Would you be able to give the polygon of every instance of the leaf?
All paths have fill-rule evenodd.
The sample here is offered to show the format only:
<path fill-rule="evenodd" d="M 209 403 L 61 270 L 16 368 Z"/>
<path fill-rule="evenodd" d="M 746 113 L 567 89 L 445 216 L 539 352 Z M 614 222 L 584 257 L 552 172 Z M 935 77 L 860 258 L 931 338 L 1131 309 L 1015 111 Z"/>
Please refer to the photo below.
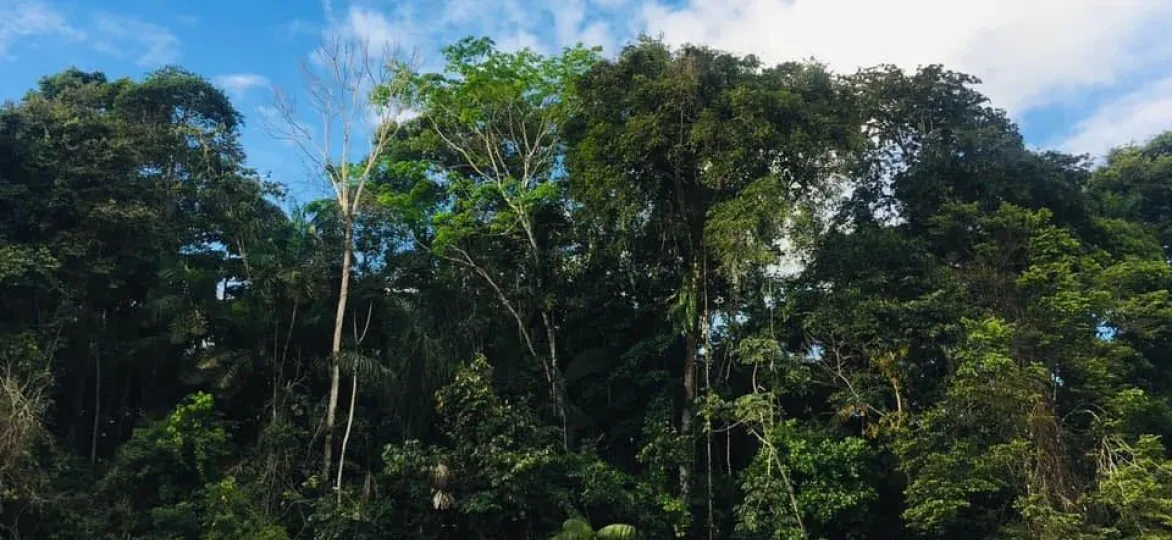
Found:
<path fill-rule="evenodd" d="M 636 538 L 636 530 L 634 526 L 626 524 L 612 524 L 604 527 L 597 532 L 596 537 L 600 540 L 630 540 Z"/>
<path fill-rule="evenodd" d="M 574 518 L 570 518 L 564 522 L 561 530 L 557 535 L 553 537 L 553 540 L 591 540 L 594 536 L 594 532 L 591 526 L 586 522 L 580 519 Z"/>

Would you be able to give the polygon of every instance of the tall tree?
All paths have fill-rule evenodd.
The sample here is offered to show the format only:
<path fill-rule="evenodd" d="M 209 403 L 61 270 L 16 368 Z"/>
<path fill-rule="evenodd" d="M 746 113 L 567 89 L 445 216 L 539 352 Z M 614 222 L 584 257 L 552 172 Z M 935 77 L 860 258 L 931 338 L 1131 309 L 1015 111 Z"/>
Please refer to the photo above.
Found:
<path fill-rule="evenodd" d="M 401 99 L 407 87 L 410 61 L 404 61 L 393 48 L 372 52 L 369 41 L 333 36 L 316 49 L 309 63 L 304 65 L 305 87 L 312 111 L 320 120 L 320 125 L 306 124 L 296 106 L 295 100 L 278 91 L 276 102 L 277 117 L 268 117 L 270 132 L 276 137 L 294 144 L 308 164 L 311 174 L 322 177 L 333 192 L 342 228 L 339 285 L 331 343 L 330 386 L 323 428 L 324 442 L 321 476 L 327 482 L 333 465 L 334 437 L 341 376 L 342 346 L 353 262 L 355 224 L 363 205 L 367 183 L 381 162 L 384 151 L 400 128 Z M 352 376 L 350 424 L 358 386 L 358 376 Z M 342 478 L 340 463 L 335 488 L 340 490 Z M 364 151 L 358 147 L 364 138 L 370 144 Z"/>
<path fill-rule="evenodd" d="M 554 287 L 564 264 L 554 232 L 548 229 L 549 218 L 565 211 L 564 128 L 580 106 L 569 84 L 596 60 L 595 51 L 579 48 L 567 50 L 560 55 L 544 57 L 527 49 L 513 53 L 497 51 L 490 40 L 467 38 L 443 49 L 447 60 L 443 73 L 416 76 L 412 86 L 423 129 L 416 136 L 434 141 L 436 159 L 431 165 L 445 178 L 451 198 L 451 209 L 436 216 L 434 252 L 483 280 L 494 292 L 515 323 L 528 353 L 541 363 L 556 414 L 562 423 L 563 445 L 569 446 L 564 384 L 559 358 L 558 327 L 560 319 Z M 512 271 L 490 267 L 472 247 L 485 236 L 514 242 L 522 260 L 514 262 Z M 512 291 L 502 278 L 510 271 L 530 283 Z M 529 317 L 535 311 L 546 346 L 543 352 Z"/>
<path fill-rule="evenodd" d="M 665 248 L 652 254 L 674 270 L 674 298 L 657 298 L 664 306 L 673 301 L 674 320 L 684 341 L 678 428 L 691 448 L 701 350 L 706 364 L 711 357 L 709 300 L 726 294 L 716 287 L 744 277 L 747 269 L 777 254 L 776 245 L 792 224 L 789 210 L 812 193 L 826 189 L 832 174 L 841 167 L 835 153 L 848 149 L 855 135 L 849 108 L 836 107 L 839 91 L 833 77 L 817 65 L 789 64 L 766 68 L 754 57 L 739 57 L 700 47 L 684 47 L 674 52 L 660 42 L 646 41 L 627 47 L 615 61 L 598 63 L 578 84 L 584 111 L 576 129 L 570 166 L 574 195 L 596 211 L 599 218 L 614 220 L 626 235 L 663 238 Z M 692 482 L 692 450 L 679 465 L 679 494 L 688 503 Z"/>

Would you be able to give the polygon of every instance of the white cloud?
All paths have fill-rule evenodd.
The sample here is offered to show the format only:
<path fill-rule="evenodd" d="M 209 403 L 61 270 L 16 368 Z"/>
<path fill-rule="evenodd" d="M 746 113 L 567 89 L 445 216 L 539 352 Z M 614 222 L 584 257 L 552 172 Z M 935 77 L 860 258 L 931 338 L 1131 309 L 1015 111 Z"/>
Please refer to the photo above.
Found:
<path fill-rule="evenodd" d="M 410 0 L 395 3 L 393 8 L 383 9 L 364 0 L 346 5 L 344 12 L 333 12 L 342 5 L 324 4 L 327 34 L 365 38 L 374 46 L 393 44 L 430 51 L 469 35 L 494 37 L 503 50 L 516 50 L 527 46 L 535 50 L 548 53 L 580 42 L 588 46 L 601 45 L 610 51 L 619 41 L 613 26 L 619 23 L 615 13 L 633 0 L 501 0 L 490 2 L 479 0 Z M 624 16 L 622 25 L 631 23 L 634 19 Z M 622 28 L 632 36 L 636 28 Z"/>
<path fill-rule="evenodd" d="M 154 67 L 177 61 L 180 55 L 180 39 L 166 28 L 134 17 L 101 13 L 96 16 L 95 25 L 98 40 L 94 46 L 101 52 L 123 56 L 127 47 L 132 48 L 136 64 L 146 67 Z"/>
<path fill-rule="evenodd" d="M 213 77 L 213 82 L 231 94 L 234 98 L 239 100 L 244 98 L 248 91 L 257 88 L 265 88 L 270 86 L 269 78 L 261 75 L 252 73 L 237 73 L 217 76 Z"/>
<path fill-rule="evenodd" d="M 399 51 L 410 52 L 426 42 L 427 36 L 426 32 L 433 28 L 430 20 L 419 20 L 411 6 L 404 4 L 387 13 L 374 8 L 351 4 L 340 19 L 331 14 L 327 16 L 328 25 L 321 31 L 325 38 L 338 37 L 361 40 L 367 44 L 372 55 L 378 56 L 385 52 L 394 52 Z"/>
<path fill-rule="evenodd" d="M 586 17 L 586 8 L 584 0 L 564 0 L 559 7 L 552 10 L 556 37 L 557 41 L 562 44 L 574 43 L 578 41 L 579 32 Z"/>
<path fill-rule="evenodd" d="M 497 41 L 497 46 L 504 51 L 519 51 L 526 48 L 539 52 L 545 52 L 545 45 L 535 34 L 522 30 Z"/>
<path fill-rule="evenodd" d="M 1166 130 L 1172 129 L 1172 75 L 1164 79 L 1152 82 L 1131 93 L 1110 101 L 1099 108 L 1093 114 L 1077 124 L 1070 135 L 1058 145 L 1064 151 L 1101 157 L 1112 147 L 1130 143 L 1141 143 Z"/>
<path fill-rule="evenodd" d="M 981 91 L 1020 121 L 1032 110 L 1050 107 L 1085 111 L 1088 98 L 1132 91 L 1153 73 L 1162 73 L 1172 66 L 1172 40 L 1165 39 L 1165 28 L 1172 27 L 1172 0 L 826 0 L 479 0 L 321 0 L 326 22 L 312 32 L 366 39 L 375 51 L 389 44 L 426 52 L 422 69 L 441 69 L 438 48 L 467 35 L 492 35 L 503 50 L 529 48 L 548 54 L 579 42 L 615 53 L 623 42 L 641 33 L 663 36 L 669 43 L 700 43 L 739 53 L 754 53 L 767 62 L 815 58 L 840 73 L 888 62 L 907 69 L 935 63 L 982 78 Z M 1168 117 L 1159 115 L 1168 102 L 1153 83 L 1096 111 L 1090 110 L 1085 121 L 1072 130 L 1066 125 L 1045 126 L 1049 138 L 1066 149 L 1097 152 L 1109 144 L 1146 137 Z M 304 32 L 310 26 L 294 22 L 289 31 Z"/>
<path fill-rule="evenodd" d="M 38 0 L 0 0 L 0 56 L 5 56 L 13 44 L 39 36 L 52 36 L 73 41 L 83 41 L 95 51 L 119 57 L 132 57 L 139 66 L 152 67 L 174 62 L 179 58 L 180 40 L 167 28 L 133 17 L 99 12 L 84 30 L 73 24 L 60 12 L 45 2 Z M 181 21 L 187 18 L 179 16 Z"/>
<path fill-rule="evenodd" d="M 612 50 L 615 43 L 609 24 L 605 21 L 595 19 L 590 21 L 587 16 L 587 6 L 584 0 L 562 0 L 549 7 L 554 21 L 555 37 L 558 44 L 564 47 L 576 45 L 580 43 L 587 46 L 601 46 L 608 50 Z"/>
<path fill-rule="evenodd" d="M 294 19 L 287 22 L 282 26 L 284 33 L 287 37 L 295 37 L 301 35 L 313 35 L 321 33 L 318 25 L 299 19 Z"/>
<path fill-rule="evenodd" d="M 397 43 L 399 39 L 398 34 L 402 32 L 401 29 L 397 31 L 395 27 L 383 13 L 363 7 L 351 6 L 344 21 L 342 29 L 346 33 L 367 41 L 372 49 L 382 48 Z"/>
<path fill-rule="evenodd" d="M 478 0 L 448 0 L 445 4 L 442 12 L 441 19 L 443 22 L 451 24 L 463 24 L 473 22 L 480 12 L 479 7 L 482 1 Z"/>
<path fill-rule="evenodd" d="M 998 105 L 1016 114 L 1032 107 L 1061 100 L 1079 90 L 1112 85 L 1139 70 L 1172 58 L 1172 47 L 1163 45 L 1165 30 L 1172 22 L 1172 2 L 1165 0 L 881 0 L 690 0 L 684 7 L 667 7 L 652 0 L 643 6 L 644 29 L 651 35 L 662 35 L 669 43 L 701 43 L 740 53 L 754 53 L 766 61 L 773 62 L 814 57 L 838 71 L 852 72 L 859 67 L 891 62 L 907 69 L 934 62 L 984 79 L 983 91 Z"/>
<path fill-rule="evenodd" d="M 67 22 L 64 16 L 47 4 L 36 0 L 18 1 L 13 2 L 0 0 L 0 57 L 6 56 L 10 47 L 17 42 L 37 36 L 52 35 L 72 40 L 84 38 L 84 33 Z"/>

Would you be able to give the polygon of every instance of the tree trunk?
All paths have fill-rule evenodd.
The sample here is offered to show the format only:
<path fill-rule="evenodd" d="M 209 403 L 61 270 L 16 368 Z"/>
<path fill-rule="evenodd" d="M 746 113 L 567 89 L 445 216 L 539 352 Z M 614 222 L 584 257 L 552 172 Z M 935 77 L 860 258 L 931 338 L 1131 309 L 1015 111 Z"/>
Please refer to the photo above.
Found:
<path fill-rule="evenodd" d="M 547 336 L 550 369 L 552 373 L 551 390 L 556 412 L 560 419 L 564 449 L 569 450 L 569 438 L 567 416 L 566 410 L 568 401 L 565 382 L 561 375 L 558 360 L 556 336 L 552 318 L 548 311 L 543 310 L 541 315 Z"/>
<path fill-rule="evenodd" d="M 691 298 L 687 300 L 693 304 L 685 324 L 685 350 L 683 374 L 683 402 L 680 419 L 680 433 L 689 446 L 684 462 L 679 465 L 679 473 L 680 495 L 685 504 L 689 502 L 691 482 L 692 430 L 694 412 L 692 406 L 696 396 L 697 357 L 699 341 L 700 326 L 698 322 L 697 295 L 700 290 L 701 270 L 698 261 L 693 261 L 691 265 L 691 281 L 693 288 Z"/>
<path fill-rule="evenodd" d="M 339 502 L 341 501 L 342 491 L 341 493 L 344 465 L 348 442 L 350 438 L 354 415 L 358 382 L 357 371 L 352 375 L 352 384 L 347 422 L 339 455 L 339 460 L 335 488 Z"/>
<path fill-rule="evenodd" d="M 275 372 L 272 391 L 272 417 L 274 425 L 279 419 L 279 403 L 280 399 L 279 388 L 283 378 L 283 369 L 288 357 L 289 347 L 296 322 L 300 302 L 294 301 L 288 329 L 285 338 L 283 348 L 279 355 L 274 349 L 274 372 Z M 275 337 L 274 346 L 276 348 L 276 339 L 279 339 L 279 321 L 276 326 L 277 337 Z"/>
<path fill-rule="evenodd" d="M 707 261 L 705 256 L 703 262 L 701 278 L 702 282 L 697 286 L 697 290 L 702 296 L 700 300 L 702 307 L 700 327 L 704 346 L 703 360 L 704 366 L 704 389 L 707 396 L 711 396 L 712 390 L 711 371 L 712 363 L 711 322 L 707 284 Z M 713 539 L 715 534 L 713 468 L 712 452 L 713 446 L 712 415 L 710 410 L 706 410 L 704 415 L 705 421 L 706 449 L 706 463 L 705 467 L 706 479 L 707 525 L 709 540 Z"/>
<path fill-rule="evenodd" d="M 130 376 L 126 376 L 118 410 L 117 419 L 116 437 L 121 440 L 125 432 L 124 427 L 126 418 L 130 415 L 130 395 L 133 385 L 133 378 Z"/>
<path fill-rule="evenodd" d="M 680 414 L 680 432 L 684 439 L 690 444 L 691 440 L 693 413 L 692 404 L 695 398 L 696 348 L 697 340 L 694 330 L 689 330 L 685 337 L 685 353 L 683 383 L 684 392 L 682 408 Z M 687 501 L 690 491 L 690 463 L 682 462 L 679 466 L 679 473 L 680 495 L 683 500 Z M 683 459 L 690 459 L 691 452 L 687 452 L 688 456 Z"/>
<path fill-rule="evenodd" d="M 323 458 L 322 469 L 322 480 L 326 482 L 329 477 L 332 464 L 332 448 L 340 381 L 340 373 L 339 356 L 341 349 L 345 313 L 348 297 L 352 251 L 352 245 L 353 226 L 350 217 L 346 216 L 344 220 L 344 244 L 342 254 L 342 267 L 340 279 L 340 287 L 331 348 L 330 377 L 330 390 L 326 414 Z"/>
<path fill-rule="evenodd" d="M 94 397 L 94 411 L 91 437 L 90 460 L 92 467 L 96 462 L 96 458 L 100 426 L 101 402 L 101 381 L 102 377 L 101 368 L 101 345 L 95 340 L 90 342 L 94 348 L 95 374 Z M 104 309 L 101 314 L 101 332 L 105 333 L 106 327 L 106 312 Z"/>
<path fill-rule="evenodd" d="M 95 375 L 94 392 L 94 406 L 91 439 L 90 458 L 91 467 L 96 463 L 96 458 L 98 439 L 100 424 L 101 397 L 101 381 L 102 375 L 101 371 L 100 350 L 100 346 L 95 343 L 94 348 Z"/>

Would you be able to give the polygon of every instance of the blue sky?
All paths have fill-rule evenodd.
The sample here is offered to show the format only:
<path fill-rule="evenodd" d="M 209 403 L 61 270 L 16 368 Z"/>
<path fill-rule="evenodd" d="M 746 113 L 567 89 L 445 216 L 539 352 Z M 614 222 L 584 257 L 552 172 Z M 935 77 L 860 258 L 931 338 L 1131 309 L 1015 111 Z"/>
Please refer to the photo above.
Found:
<path fill-rule="evenodd" d="M 661 0 L 288 0 L 282 1 L 0 0 L 0 99 L 17 99 L 42 76 L 72 66 L 116 76 L 138 76 L 172 62 L 211 78 L 227 90 L 248 120 L 244 139 L 253 164 L 309 196 L 302 166 L 289 147 L 265 134 L 257 109 L 272 103 L 272 88 L 297 89 L 301 64 L 326 33 L 341 33 L 417 51 L 425 65 L 435 65 L 441 45 L 466 35 L 489 35 L 505 48 L 531 47 L 547 52 L 579 42 L 602 46 L 608 54 L 639 33 L 658 35 L 672 43 L 701 42 L 732 51 L 755 54 L 770 62 L 814 57 L 842 73 L 881 62 L 910 67 L 935 62 L 982 77 L 984 91 L 1018 121 L 1030 145 L 1096 155 L 1117 144 L 1142 141 L 1172 126 L 1172 42 L 1165 30 L 1172 27 L 1172 0 Z"/>

